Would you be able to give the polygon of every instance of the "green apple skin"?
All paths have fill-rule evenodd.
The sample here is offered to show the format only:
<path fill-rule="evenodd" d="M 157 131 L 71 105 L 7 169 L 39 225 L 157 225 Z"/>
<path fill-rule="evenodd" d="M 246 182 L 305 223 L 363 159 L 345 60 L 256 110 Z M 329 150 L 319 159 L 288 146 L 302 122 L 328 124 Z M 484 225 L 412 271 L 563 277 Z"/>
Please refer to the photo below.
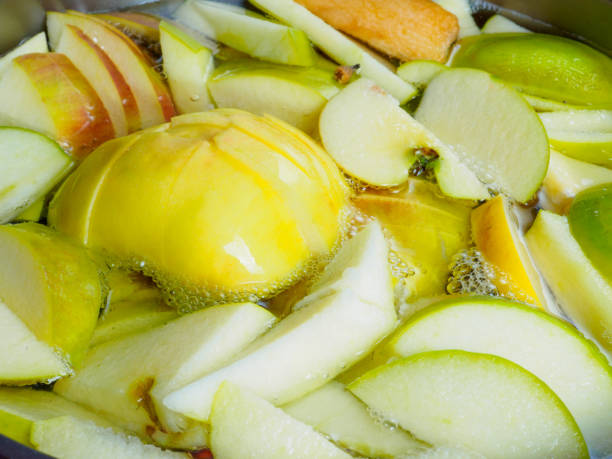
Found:
<path fill-rule="evenodd" d="M 333 72 L 316 67 L 292 67 L 252 60 L 244 59 L 230 61 L 219 66 L 214 72 L 208 82 L 208 88 L 217 107 L 224 108 L 237 108 L 261 115 L 268 114 L 276 117 L 310 134 L 315 133 L 320 113 L 328 100 L 340 90 L 339 84 L 334 80 Z"/>
<path fill-rule="evenodd" d="M 607 426 L 612 425 L 612 367 L 594 343 L 586 339 L 571 325 L 538 309 L 510 301 L 488 297 L 465 297 L 445 300 L 430 306 L 413 316 L 380 346 L 379 353 L 389 359 L 408 356 L 421 352 L 452 349 L 493 354 L 509 360 L 521 366 L 539 378 L 555 392 L 571 412 L 593 453 L 604 456 L 612 452 L 612 440 Z"/>
<path fill-rule="evenodd" d="M 520 366 L 498 356 L 453 350 L 420 353 L 382 366 L 367 373 L 349 385 L 349 389 L 376 413 L 410 431 L 420 439 L 434 445 L 462 447 L 482 454 L 491 459 L 556 457 L 563 458 L 589 458 L 588 450 L 575 420 L 562 402 L 546 384 Z"/>
<path fill-rule="evenodd" d="M 45 226 L 34 223 L 23 223 L 15 225 L 0 227 L 0 258 L 5 261 L 0 266 L 0 292 L 5 302 L 28 327 L 38 339 L 63 352 L 72 366 L 78 367 L 85 355 L 97 320 L 102 300 L 102 284 L 100 268 L 84 249 L 64 236 Z"/>
<path fill-rule="evenodd" d="M 215 395 L 211 412 L 211 449 L 216 459 L 256 458 L 277 459 L 308 459 L 313 458 L 328 459 L 350 459 L 351 456 L 335 446 L 328 440 L 309 426 L 293 418 L 265 400 L 232 383 L 223 382 Z"/>
<path fill-rule="evenodd" d="M 532 95 L 559 101 L 566 101 L 573 104 L 612 107 L 612 60 L 602 53 L 580 42 L 557 36 L 540 34 L 506 33 L 502 34 L 487 34 L 462 40 L 460 49 L 453 57 L 452 63 L 453 67 L 469 67 L 485 70 L 527 93 Z"/>
<path fill-rule="evenodd" d="M 595 268 L 612 284 L 612 182 L 590 188 L 579 193 L 574 200 L 568 214 L 568 220 L 571 232 Z"/>
<path fill-rule="evenodd" d="M 528 247 L 537 267 L 548 284 L 564 312 L 577 326 L 580 330 L 591 336 L 608 352 L 612 352 L 612 308 L 609 301 L 612 296 L 612 285 L 593 265 L 571 233 L 567 218 L 547 211 L 540 211 L 525 237 Z"/>

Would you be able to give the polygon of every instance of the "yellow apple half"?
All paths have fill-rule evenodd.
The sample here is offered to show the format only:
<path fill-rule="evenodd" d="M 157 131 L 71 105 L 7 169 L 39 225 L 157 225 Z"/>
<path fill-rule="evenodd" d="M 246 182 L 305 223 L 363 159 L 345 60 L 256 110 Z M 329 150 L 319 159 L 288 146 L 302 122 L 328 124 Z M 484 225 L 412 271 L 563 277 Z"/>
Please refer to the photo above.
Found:
<path fill-rule="evenodd" d="M 113 141 L 100 147 L 64 184 L 51 205 L 49 219 L 52 225 L 92 247 L 103 249 L 129 267 L 152 274 L 165 291 L 168 300 L 187 310 L 230 299 L 236 301 L 269 296 L 296 281 L 309 270 L 317 258 L 327 256 L 340 239 L 346 208 L 347 189 L 338 168 L 315 143 L 282 122 L 235 110 L 216 110 L 177 117 L 169 125 Z"/>

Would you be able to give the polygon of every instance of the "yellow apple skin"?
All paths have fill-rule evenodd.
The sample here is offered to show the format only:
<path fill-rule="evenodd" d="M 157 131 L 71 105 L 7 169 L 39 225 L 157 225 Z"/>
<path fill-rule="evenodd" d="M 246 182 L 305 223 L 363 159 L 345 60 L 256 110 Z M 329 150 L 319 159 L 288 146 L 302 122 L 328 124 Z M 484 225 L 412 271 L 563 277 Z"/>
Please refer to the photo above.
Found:
<path fill-rule="evenodd" d="M 24 322 L 37 338 L 62 352 L 73 367 L 78 367 L 86 353 L 98 316 L 102 301 L 102 285 L 98 266 L 89 256 L 84 249 L 48 227 L 34 223 L 0 226 L 0 247 L 3 265 L 0 269 L 0 293 L 8 307 Z"/>
<path fill-rule="evenodd" d="M 102 146 L 68 179 L 51 204 L 49 220 L 52 225 L 91 247 L 103 250 L 122 265 L 151 274 L 165 292 L 167 301 L 185 311 L 213 303 L 268 297 L 300 279 L 319 258 L 328 256 L 341 237 L 346 216 L 348 190 L 339 171 L 312 140 L 304 141 L 282 122 L 235 110 L 215 110 L 175 118 L 170 125 L 136 134 Z"/>

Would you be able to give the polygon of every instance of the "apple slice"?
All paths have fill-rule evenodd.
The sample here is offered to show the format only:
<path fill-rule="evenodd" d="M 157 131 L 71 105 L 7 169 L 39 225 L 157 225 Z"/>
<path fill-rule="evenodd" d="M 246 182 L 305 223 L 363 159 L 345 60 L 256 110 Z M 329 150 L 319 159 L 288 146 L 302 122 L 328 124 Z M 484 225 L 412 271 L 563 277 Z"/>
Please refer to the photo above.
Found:
<path fill-rule="evenodd" d="M 593 265 L 611 284 L 612 282 L 612 182 L 584 190 L 577 195 L 569 211 L 568 218 L 571 233 Z"/>
<path fill-rule="evenodd" d="M 612 59 L 600 52 L 576 40 L 545 34 L 503 33 L 505 34 L 485 34 L 464 39 L 459 50 L 452 59 L 452 66 L 457 67 L 471 67 L 487 71 L 516 87 L 528 94 L 558 101 L 568 102 L 572 104 L 610 107 L 612 103 Z"/>
<path fill-rule="evenodd" d="M 547 211 L 540 211 L 533 225 L 526 234 L 527 245 L 538 268 L 547 282 L 565 314 L 580 328 L 595 338 L 608 352 L 612 352 L 612 309 L 609 302 L 612 297 L 612 284 L 595 268 L 571 233 L 567 219 Z"/>
<path fill-rule="evenodd" d="M 38 53 L 44 53 L 48 51 L 46 36 L 45 32 L 40 32 L 17 47 L 4 55 L 0 59 L 0 77 L 9 66 L 14 58 L 25 54 Z"/>
<path fill-rule="evenodd" d="M 328 152 L 347 173 L 367 183 L 378 186 L 394 186 L 406 181 L 410 174 L 411 167 L 416 160 L 415 151 L 425 149 L 435 150 L 441 157 L 434 167 L 440 188 L 447 194 L 456 197 L 483 199 L 488 198 L 488 193 L 482 184 L 469 170 L 458 163 L 454 153 L 400 107 L 397 101 L 373 82 L 362 78 L 350 84 L 328 102 L 321 114 L 319 128 L 322 142 Z"/>
<path fill-rule="evenodd" d="M 204 111 L 213 108 L 207 86 L 207 82 L 214 66 L 212 51 L 179 28 L 163 20 L 160 24 L 160 41 L 162 52 L 164 68 L 178 113 L 186 113 Z"/>
<path fill-rule="evenodd" d="M 174 320 L 165 325 L 139 333 L 128 335 L 121 339 L 104 343 L 92 349 L 85 359 L 82 369 L 73 377 L 57 383 L 54 390 L 68 399 L 81 403 L 112 418 L 120 425 L 145 437 L 151 436 L 159 442 L 176 444 L 182 440 L 196 442 L 191 444 L 181 444 L 182 447 L 197 448 L 206 444 L 205 432 L 201 435 L 183 435 L 183 432 L 200 431 L 199 426 L 168 410 L 161 402 L 165 395 L 223 364 L 268 328 L 274 320 L 274 315 L 253 303 L 214 306 Z"/>
<path fill-rule="evenodd" d="M 0 98 L 4 101 L 0 110 L 0 122 L 9 125 L 30 128 L 53 137 L 68 153 L 77 158 L 82 158 L 101 143 L 114 137 L 115 133 L 108 113 L 98 95 L 86 79 L 65 55 L 57 53 L 34 53 L 16 57 L 0 80 Z"/>
<path fill-rule="evenodd" d="M 482 181 L 521 202 L 531 199 L 543 180 L 548 166 L 549 148 L 545 130 L 534 111 L 516 91 L 502 83 L 493 79 L 486 72 L 470 69 L 452 69 L 441 73 L 429 83 L 414 117 L 429 129 L 442 141 L 454 148 L 460 160 L 468 166 Z M 517 164 L 525 164 L 529 167 L 517 168 Z"/>
<path fill-rule="evenodd" d="M 507 33 L 531 33 L 530 30 L 521 26 L 509 19 L 499 14 L 495 14 L 489 18 L 484 25 L 481 31 L 484 34 Z"/>
<path fill-rule="evenodd" d="M 612 170 L 592 164 L 580 161 L 560 154 L 551 149 L 549 166 L 542 188 L 545 198 L 542 207 L 547 210 L 552 210 L 561 214 L 566 214 L 576 194 L 588 188 L 598 185 L 612 182 Z"/>
<path fill-rule="evenodd" d="M 38 339 L 63 352 L 72 366 L 78 366 L 85 355 L 99 312 L 102 296 L 102 287 L 98 267 L 83 248 L 45 226 L 32 223 L 25 223 L 16 225 L 0 227 L 0 259 L 4 260 L 0 265 L 0 295 L 6 304 L 28 327 Z"/>
<path fill-rule="evenodd" d="M 468 36 L 480 34 L 480 30 L 476 24 L 472 15 L 472 11 L 468 0 L 433 0 L 439 5 L 456 16 L 458 20 L 460 28 L 458 38 L 462 38 Z"/>
<path fill-rule="evenodd" d="M 310 134 L 315 132 L 320 113 L 329 98 L 339 92 L 339 85 L 334 81 L 333 72 L 314 67 L 291 67 L 250 60 L 234 60 L 226 63 L 217 68 L 208 82 L 208 86 L 217 107 L 238 108 L 257 114 L 270 114 Z"/>
<path fill-rule="evenodd" d="M 137 104 L 141 122 L 140 129 L 159 124 L 170 119 L 174 114 L 174 109 L 168 89 L 158 73 L 154 71 L 147 59 L 136 45 L 125 35 L 101 19 L 91 15 L 72 11 L 68 13 L 48 12 L 47 17 L 47 28 L 52 49 L 56 49 L 60 40 L 64 25 L 72 25 L 78 28 L 103 50 L 121 73 L 133 94 Z"/>
<path fill-rule="evenodd" d="M 603 166 L 612 169 L 612 132 L 587 132 L 565 131 L 550 131 L 549 129 L 548 134 L 551 146 L 561 153 L 579 160 Z"/>
<path fill-rule="evenodd" d="M 45 209 L 46 201 L 46 197 L 44 196 L 35 201 L 30 205 L 26 208 L 18 215 L 12 220 L 15 222 L 39 222 L 43 217 Z"/>
<path fill-rule="evenodd" d="M 19 128 L 0 127 L 0 166 L 3 172 L 0 176 L 0 224 L 9 222 L 16 217 L 31 204 L 40 199 L 58 183 L 72 167 L 73 163 L 56 142 L 36 132 Z"/>
<path fill-rule="evenodd" d="M 397 69 L 397 75 L 406 81 L 421 89 L 425 88 L 430 81 L 441 72 L 447 69 L 447 67 L 435 61 L 427 60 L 414 60 L 401 64 Z"/>
<path fill-rule="evenodd" d="M 214 398 L 211 415 L 211 449 L 215 459 L 255 458 L 278 459 L 293 458 L 297 459 L 326 458 L 334 458 L 351 459 L 350 455 L 339 449 L 309 426 L 294 419 L 266 401 L 232 383 L 225 382 L 219 388 Z"/>
<path fill-rule="evenodd" d="M 141 46 L 146 48 L 159 44 L 160 38 L 160 19 L 159 17 L 141 12 L 125 11 L 112 11 L 107 13 L 97 13 L 96 17 L 102 19 L 120 30 Z"/>
<path fill-rule="evenodd" d="M 283 404 L 298 398 L 324 384 L 357 360 L 393 328 L 396 319 L 389 268 L 387 261 L 388 249 L 379 223 L 372 223 L 344 245 L 313 287 L 312 291 L 294 307 L 294 312 L 247 348 L 229 364 L 170 394 L 163 401 L 168 408 L 198 420 L 208 421 L 214 395 L 221 383 L 226 380 L 242 385 L 275 404 Z"/>
<path fill-rule="evenodd" d="M 550 315 L 518 303 L 487 297 L 466 297 L 442 301 L 431 306 L 414 316 L 388 339 L 380 354 L 396 357 L 404 357 L 422 352 L 449 349 L 455 349 L 492 354 L 505 358 L 525 368 L 546 383 L 559 397 L 571 412 L 593 453 L 604 456 L 612 452 L 612 438 L 609 434 L 609 428 L 612 424 L 612 368 L 604 356 L 593 343 L 586 339 L 571 325 Z"/>
<path fill-rule="evenodd" d="M 216 2 L 201 0 L 191 0 L 186 2 L 176 11 L 175 16 L 177 20 L 202 33 L 209 37 L 256 58 L 276 63 L 301 66 L 312 66 L 315 62 L 314 51 L 305 33 L 300 30 L 270 20 L 256 13 L 237 6 L 220 4 Z"/>
<path fill-rule="evenodd" d="M 331 439 L 337 444 L 368 457 L 377 457 L 392 458 L 417 453 L 426 448 L 425 444 L 418 441 L 402 430 L 390 427 L 374 417 L 363 403 L 345 389 L 342 383 L 332 381 L 301 398 L 282 407 L 284 411 L 294 418 L 311 426 Z"/>
<path fill-rule="evenodd" d="M 385 65 L 379 61 L 369 52 L 310 12 L 304 7 L 291 0 L 251 0 L 251 3 L 281 21 L 304 31 L 313 43 L 318 46 L 333 59 L 341 64 L 352 66 L 359 64 L 362 75 L 373 80 L 402 103 L 406 102 L 416 95 L 416 88 L 404 81 Z"/>
<path fill-rule="evenodd" d="M 31 432 L 31 443 L 40 451 L 57 457 L 68 458 L 93 457 L 108 457 L 110 452 L 115 459 L 186 459 L 191 457 L 188 453 L 165 451 L 153 445 L 147 445 L 141 442 L 138 438 L 119 433 L 110 428 L 101 427 L 89 421 L 83 421 L 70 416 L 63 416 L 34 422 Z"/>
<path fill-rule="evenodd" d="M 548 457 L 589 458 L 588 451 L 578 426 L 563 403 L 548 386 L 532 374 L 510 361 L 497 356 L 453 350 L 422 353 L 379 367 L 350 384 L 348 388 L 378 414 L 397 423 L 423 440 L 435 445 L 464 447 L 480 453 L 489 458 L 518 458 L 522 459 Z"/>
<path fill-rule="evenodd" d="M 530 105 L 538 112 L 552 112 L 556 111 L 579 110 L 584 110 L 590 107 L 583 105 L 576 105 L 570 104 L 564 101 L 560 101 L 539 97 L 524 93 L 521 93 Z"/>

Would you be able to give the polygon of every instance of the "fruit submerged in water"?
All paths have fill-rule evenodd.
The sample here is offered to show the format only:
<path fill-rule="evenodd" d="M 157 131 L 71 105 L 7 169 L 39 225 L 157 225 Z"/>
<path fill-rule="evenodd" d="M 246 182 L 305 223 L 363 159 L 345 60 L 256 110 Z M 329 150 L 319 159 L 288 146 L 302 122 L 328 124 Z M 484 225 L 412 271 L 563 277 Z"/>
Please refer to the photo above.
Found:
<path fill-rule="evenodd" d="M 260 117 L 238 110 L 216 110 L 173 118 L 171 123 L 106 143 L 94 152 L 65 182 L 50 206 L 49 219 L 52 225 L 78 239 L 90 247 L 103 250 L 117 263 L 153 276 L 164 291 L 167 302 L 184 311 L 219 302 L 252 300 L 270 296 L 302 277 L 322 257 L 327 256 L 342 236 L 348 192 L 338 168 L 320 147 L 301 132 L 271 117 Z"/>

